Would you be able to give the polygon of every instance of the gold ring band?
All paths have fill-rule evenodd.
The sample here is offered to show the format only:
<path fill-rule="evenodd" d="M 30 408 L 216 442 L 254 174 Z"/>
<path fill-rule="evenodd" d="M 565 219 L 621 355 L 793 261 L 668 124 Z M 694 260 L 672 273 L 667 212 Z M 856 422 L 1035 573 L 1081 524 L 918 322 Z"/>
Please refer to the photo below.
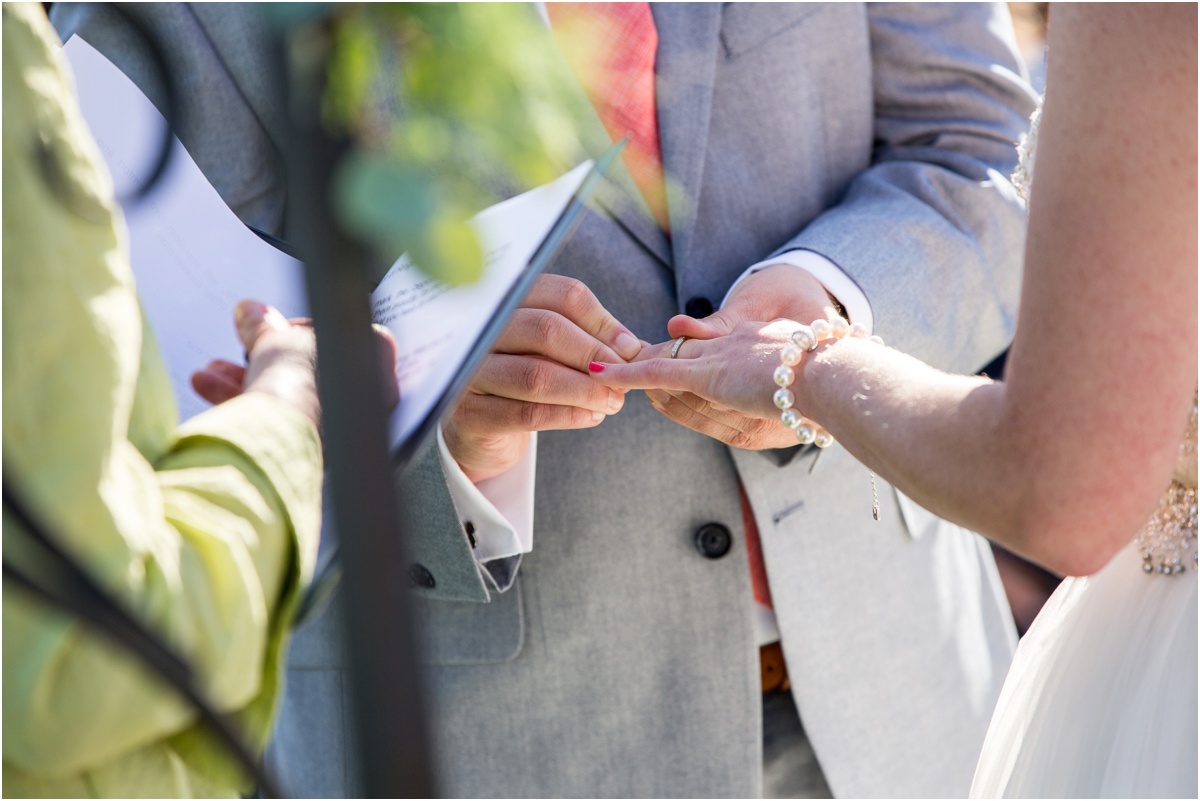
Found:
<path fill-rule="evenodd" d="M 675 340 L 670 352 L 670 358 L 674 359 L 677 358 L 679 352 L 682 345 L 689 337 L 685 336 L 680 336 Z"/>

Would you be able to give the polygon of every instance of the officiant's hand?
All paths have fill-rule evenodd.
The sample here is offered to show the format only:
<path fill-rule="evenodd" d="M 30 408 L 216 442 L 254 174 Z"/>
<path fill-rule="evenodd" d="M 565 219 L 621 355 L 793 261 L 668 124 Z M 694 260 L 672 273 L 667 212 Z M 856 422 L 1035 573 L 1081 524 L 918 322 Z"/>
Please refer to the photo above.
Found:
<path fill-rule="evenodd" d="M 672 337 L 686 336 L 691 340 L 711 340 L 738 332 L 740 326 L 751 323 L 756 325 L 740 333 L 753 332 L 770 321 L 782 318 L 807 323 L 819 318 L 831 319 L 838 314 L 823 285 L 804 269 L 788 264 L 775 264 L 753 273 L 737 285 L 720 310 L 702 320 L 679 314 L 668 322 L 668 330 Z M 658 411 L 681 425 L 741 449 L 757 450 L 795 446 L 794 434 L 779 423 L 777 410 L 747 401 L 740 409 L 717 398 L 719 394 L 734 392 L 737 388 L 717 386 L 714 378 L 705 383 L 647 389 L 647 394 Z M 753 383 L 743 389 L 761 394 L 761 399 L 769 400 L 774 387 L 771 376 L 778 361 L 778 348 L 765 378 L 760 376 L 757 362 L 742 364 L 744 360 L 756 358 L 750 349 L 753 337 L 747 336 L 724 348 L 710 349 L 704 370 L 719 370 L 723 376 L 737 376 Z M 670 342 L 642 352 L 638 360 L 669 355 Z M 689 358 L 695 351 L 698 344 L 686 340 L 676 357 Z M 646 387 L 646 382 L 628 385 L 629 388 Z M 709 391 L 708 398 L 696 390 Z M 758 414 L 746 411 L 758 407 Z"/>
<path fill-rule="evenodd" d="M 589 379 L 588 364 L 594 361 L 621 363 L 638 355 L 643 343 L 606 311 L 588 287 L 575 279 L 554 275 L 542 275 L 499 338 L 492 354 L 487 357 L 453 413 L 441 425 L 447 449 L 474 483 L 503 473 L 518 462 L 527 450 L 531 431 L 592 428 L 623 407 L 624 392 L 603 386 Z"/>
<path fill-rule="evenodd" d="M 310 321 L 298 319 L 287 320 L 277 309 L 254 301 L 244 300 L 237 304 L 234 315 L 237 332 L 247 356 L 247 363 L 243 366 L 221 359 L 212 360 L 206 367 L 193 373 L 191 380 L 196 393 L 213 404 L 222 403 L 245 392 L 262 392 L 273 396 L 306 415 L 320 427 L 320 412 L 316 384 L 316 344 Z M 375 326 L 381 368 L 394 377 L 398 347 L 391 333 L 383 326 Z M 400 398 L 395 381 L 387 382 L 389 408 L 394 407 Z"/>

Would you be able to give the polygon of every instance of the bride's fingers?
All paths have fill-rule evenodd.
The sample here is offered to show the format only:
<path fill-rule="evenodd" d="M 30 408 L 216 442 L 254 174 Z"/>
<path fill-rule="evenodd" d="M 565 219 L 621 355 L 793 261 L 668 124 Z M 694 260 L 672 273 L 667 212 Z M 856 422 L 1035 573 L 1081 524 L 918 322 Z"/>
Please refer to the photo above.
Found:
<path fill-rule="evenodd" d="M 655 344 L 644 344 L 638 355 L 628 363 L 644 362 L 653 359 L 666 358 L 670 358 L 670 352 L 674 344 L 674 340 L 670 340 L 666 342 Z"/>
<path fill-rule="evenodd" d="M 694 360 L 657 357 L 628 364 L 591 362 L 588 369 L 596 381 L 611 388 L 634 389 L 661 389 L 685 392 L 695 392 L 704 385 L 703 367 Z"/>

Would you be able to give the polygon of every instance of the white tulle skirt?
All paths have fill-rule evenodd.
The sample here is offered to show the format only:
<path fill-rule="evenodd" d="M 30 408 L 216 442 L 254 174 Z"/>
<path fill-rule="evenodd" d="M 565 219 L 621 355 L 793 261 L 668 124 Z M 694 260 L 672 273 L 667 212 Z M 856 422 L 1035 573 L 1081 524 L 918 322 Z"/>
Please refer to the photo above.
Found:
<path fill-rule="evenodd" d="M 1193 569 L 1176 576 L 1144 575 L 1140 556 L 1130 544 L 1094 577 L 1068 579 L 1058 588 L 1021 641 L 991 722 L 971 791 L 971 797 L 1197 797 L 1197 575 Z"/>

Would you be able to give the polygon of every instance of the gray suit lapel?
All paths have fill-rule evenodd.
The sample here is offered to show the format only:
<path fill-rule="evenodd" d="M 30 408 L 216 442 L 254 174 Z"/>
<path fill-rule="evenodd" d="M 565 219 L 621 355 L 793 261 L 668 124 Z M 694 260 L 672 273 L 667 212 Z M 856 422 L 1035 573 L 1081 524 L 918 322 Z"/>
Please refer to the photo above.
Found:
<path fill-rule="evenodd" d="M 696 215 L 695 205 L 702 179 L 712 103 L 722 6 L 717 3 L 652 3 L 651 7 L 659 37 L 656 66 L 656 86 L 659 132 L 665 172 L 668 180 L 668 198 L 673 260 L 675 265 L 683 265 L 692 244 Z"/>
<path fill-rule="evenodd" d="M 223 65 L 232 83 L 247 101 L 247 106 L 277 148 L 281 150 L 287 134 L 285 110 L 275 91 L 280 76 L 271 74 L 277 70 L 262 43 L 267 40 L 266 24 L 261 7 L 239 4 L 188 3 L 187 9 L 207 36 L 215 55 Z"/>
<path fill-rule="evenodd" d="M 596 204 L 602 208 L 631 236 L 668 267 L 672 265 L 671 247 L 668 238 L 651 215 L 645 202 L 622 161 L 618 161 L 608 170 L 608 179 L 597 188 L 594 197 Z M 596 150 L 592 152 L 598 154 L 604 150 Z"/>

